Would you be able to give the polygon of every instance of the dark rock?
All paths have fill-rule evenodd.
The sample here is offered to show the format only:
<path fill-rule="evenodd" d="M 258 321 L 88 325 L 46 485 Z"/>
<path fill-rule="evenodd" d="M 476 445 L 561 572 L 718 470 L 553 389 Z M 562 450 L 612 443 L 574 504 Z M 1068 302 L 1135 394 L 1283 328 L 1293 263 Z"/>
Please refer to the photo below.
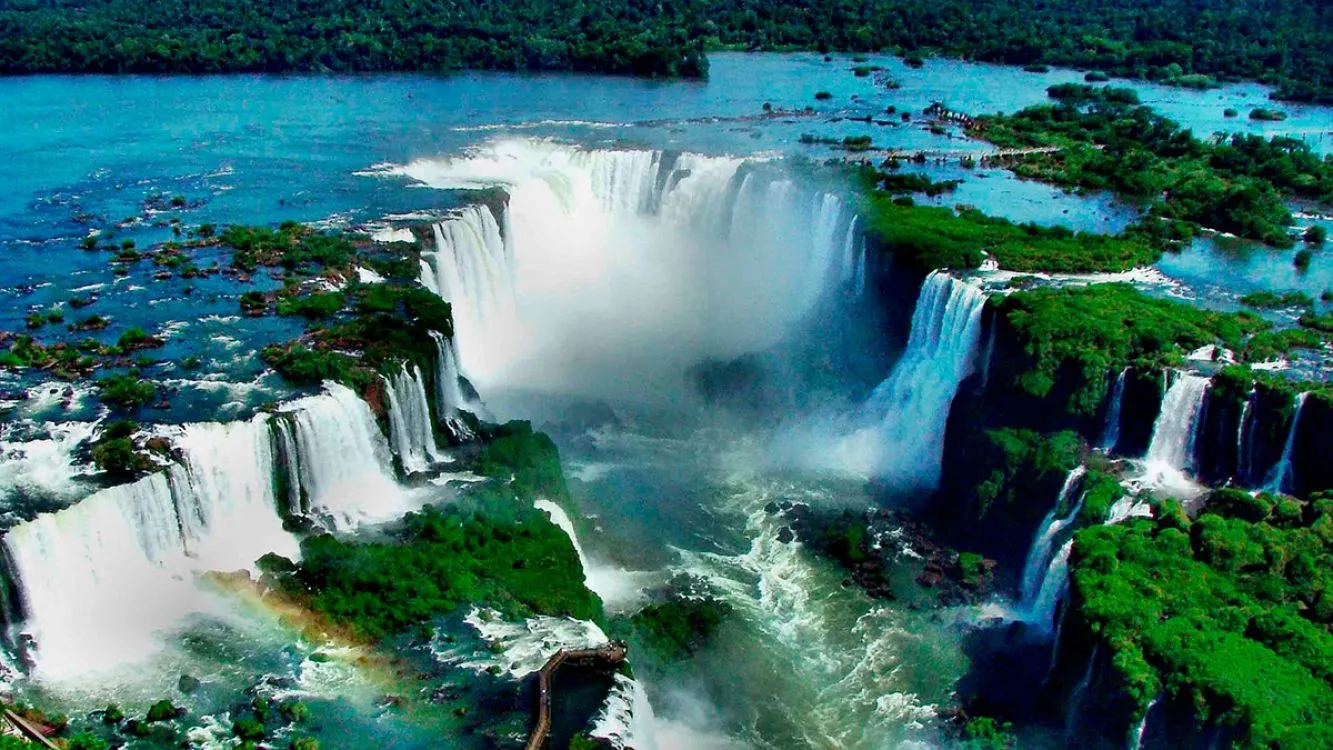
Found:
<path fill-rule="evenodd" d="M 795 539 L 795 534 L 790 527 L 783 527 L 780 531 L 777 537 L 778 541 L 782 543 L 792 543 Z"/>

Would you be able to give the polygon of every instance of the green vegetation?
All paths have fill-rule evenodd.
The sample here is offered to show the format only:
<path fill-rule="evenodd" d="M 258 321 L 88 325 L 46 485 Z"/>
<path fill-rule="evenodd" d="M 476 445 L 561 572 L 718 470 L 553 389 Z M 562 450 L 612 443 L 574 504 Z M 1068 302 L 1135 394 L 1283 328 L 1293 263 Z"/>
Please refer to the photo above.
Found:
<path fill-rule="evenodd" d="M 860 136 L 845 136 L 840 143 L 840 147 L 844 150 L 854 152 L 858 152 L 870 150 L 873 145 L 871 136 L 865 135 Z"/>
<path fill-rule="evenodd" d="M 1233 728 L 1239 735 L 1238 747 L 1326 748 L 1333 739 L 1333 634 L 1333 599 L 1327 595 L 1333 575 L 1333 501 L 1316 495 L 1308 504 L 1291 498 L 1218 489 L 1211 494 L 1201 516 L 1191 522 L 1177 507 L 1164 507 L 1158 521 L 1136 520 L 1120 525 L 1089 527 L 1078 532 L 1071 562 L 1072 590 L 1079 615 L 1098 640 L 1113 650 L 1112 667 L 1140 709 L 1162 691 L 1193 707 L 1201 721 Z"/>
<path fill-rule="evenodd" d="M 31 367 L 44 369 L 57 378 L 71 380 L 90 376 L 96 363 L 92 353 L 102 354 L 107 353 L 97 341 L 83 342 L 73 345 L 60 342 L 47 346 L 42 344 L 29 335 L 13 335 L 0 332 L 0 345 L 7 347 L 0 351 L 0 368 L 19 369 Z"/>
<path fill-rule="evenodd" d="M 85 331 L 102 330 L 106 328 L 110 325 L 110 319 L 104 316 L 98 315 L 92 315 L 81 319 L 74 323 L 74 330 L 79 331 Z"/>
<path fill-rule="evenodd" d="M 108 746 L 107 742 L 91 734 L 85 733 L 80 733 L 64 741 L 64 750 L 106 750 Z M 0 735 L 0 750 L 39 750 L 42 746 L 11 735 Z"/>
<path fill-rule="evenodd" d="M 1098 284 L 1082 288 L 1042 289 L 1013 293 L 1000 302 L 997 310 L 1014 334 L 1026 360 L 1019 364 L 1011 384 L 1021 391 L 1040 398 L 1053 392 L 1070 394 L 1064 406 L 1069 414 L 1093 415 L 1100 406 L 1108 388 L 1107 375 L 1131 365 L 1146 371 L 1180 363 L 1189 351 L 1217 342 L 1240 352 L 1248 335 L 1267 329 L 1268 324 L 1250 313 L 1229 314 L 1203 310 L 1178 302 L 1148 296 L 1125 284 Z"/>
<path fill-rule="evenodd" d="M 1299 317 L 1299 324 L 1301 327 L 1318 331 L 1324 334 L 1333 334 L 1333 313 L 1328 313 L 1321 315 L 1315 314 L 1312 310 L 1308 310 Z"/>
<path fill-rule="evenodd" d="M 1018 746 L 1012 723 L 999 721 L 989 717 L 980 716 L 969 718 L 963 728 L 962 735 L 961 750 L 1009 750 Z"/>
<path fill-rule="evenodd" d="M 1076 432 L 1066 431 L 1047 435 L 1028 430 L 1002 428 L 985 431 L 983 440 L 979 441 L 976 465 L 990 467 L 992 472 L 978 483 L 975 490 L 975 514 L 980 520 L 993 511 L 1007 517 L 1026 504 L 1030 504 L 1035 488 L 1062 482 L 1064 477 L 1080 463 L 1083 445 Z"/>
<path fill-rule="evenodd" d="M 689 0 L 655 6 L 622 1 L 592 4 L 576 0 L 501 2 L 496 0 L 460 5 L 421 0 L 390 0 L 369 11 L 345 0 L 277 1 L 260 14 L 239 0 L 215 0 L 166 8 L 143 0 L 60 1 L 48 3 L 9 3 L 0 10 L 0 72 L 197 73 L 315 71 L 568 70 L 654 76 L 705 76 L 705 49 L 897 51 L 912 68 L 933 54 L 1044 69 L 1054 64 L 1097 69 L 1088 79 L 1104 81 L 1109 73 L 1195 87 L 1211 86 L 1213 79 L 1255 79 L 1277 85 L 1282 98 L 1324 102 L 1333 97 L 1328 6 L 1316 0 L 1291 0 L 1276 7 L 1256 0 L 1229 3 L 1225 12 L 1187 0 L 1124 0 L 1111 8 L 1081 0 L 1001 0 L 980 4 L 966 0 L 871 0 L 858 4 L 834 3 L 794 6 L 769 0 Z"/>
<path fill-rule="evenodd" d="M 482 475 L 511 483 L 516 490 L 524 495 L 544 497 L 558 502 L 567 500 L 568 492 L 555 443 L 545 433 L 534 431 L 530 423 L 525 421 L 512 421 L 496 428 L 475 460 L 476 471 Z"/>
<path fill-rule="evenodd" d="M 926 175 L 917 173 L 882 172 L 866 167 L 862 173 L 863 183 L 870 187 L 878 189 L 893 195 L 912 193 L 922 193 L 931 197 L 954 191 L 962 180 L 947 180 L 936 182 Z"/>
<path fill-rule="evenodd" d="M 1326 337 L 1314 330 L 1303 328 L 1284 328 L 1259 332 L 1249 339 L 1242 352 L 1242 359 L 1249 363 L 1271 361 L 1283 357 L 1297 350 L 1318 351 L 1324 343 Z"/>
<path fill-rule="evenodd" d="M 1062 85 L 1048 91 L 1058 103 L 1031 107 L 1014 114 L 980 117 L 974 132 L 1004 148 L 1059 146 L 1060 152 L 1027 155 L 1012 162 L 1011 169 L 1022 176 L 1090 190 L 1109 190 L 1146 204 L 1151 211 L 1144 224 L 1159 220 L 1183 222 L 1192 227 L 1206 227 L 1284 247 L 1294 243 L 1288 229 L 1292 219 L 1286 201 L 1292 197 L 1333 203 L 1333 159 L 1322 158 L 1301 141 L 1284 137 L 1265 138 L 1242 134 L 1204 143 L 1174 122 L 1137 103 L 1137 95 L 1125 89 Z"/>
<path fill-rule="evenodd" d="M 171 720 L 176 718 L 184 712 L 179 709 L 168 699 L 164 699 L 158 701 L 151 705 L 146 715 L 145 720 L 149 723 Z"/>
<path fill-rule="evenodd" d="M 1306 229 L 1301 238 L 1307 243 L 1312 244 L 1321 244 L 1325 242 L 1328 236 L 1327 229 L 1321 225 L 1312 225 Z"/>
<path fill-rule="evenodd" d="M 491 484 L 474 490 L 465 501 L 441 510 L 431 507 L 406 517 L 394 542 L 359 543 L 343 541 L 326 534 L 304 539 L 300 565 L 267 557 L 260 564 L 278 580 L 280 589 L 371 641 L 418 628 L 469 603 L 490 606 L 510 617 L 545 614 L 600 620 L 601 604 L 584 586 L 581 566 L 569 538 L 525 498 L 508 488 Z"/>
<path fill-rule="evenodd" d="M 393 0 L 368 11 L 344 0 L 317 0 L 311 4 L 281 0 L 259 13 L 239 0 L 214 0 L 164 8 L 144 0 L 99 0 L 76 7 L 65 3 L 0 5 L 0 72 L 197 73 L 311 71 L 445 71 L 461 69 L 566 70 L 657 76 L 703 76 L 707 69 L 700 38 L 705 20 L 700 8 L 670 6 L 656 9 L 625 3 L 592 5 L 564 0 L 554 2 L 484 2 L 461 5 Z"/>
<path fill-rule="evenodd" d="M 233 735 L 243 741 L 257 742 L 264 739 L 267 733 L 263 723 L 255 719 L 245 718 L 233 722 L 232 729 Z"/>
<path fill-rule="evenodd" d="M 377 381 L 378 375 L 397 368 L 404 359 L 422 364 L 423 369 L 432 370 L 436 355 L 435 345 L 429 334 L 431 330 L 452 335 L 451 307 L 436 295 L 419 287 L 384 283 L 366 286 L 352 285 L 357 315 L 349 321 L 328 327 L 315 329 L 301 341 L 267 346 L 260 353 L 263 360 L 290 381 L 297 384 L 316 385 L 326 379 L 335 380 L 363 392 Z M 358 357 L 343 352 L 359 352 Z"/>
<path fill-rule="evenodd" d="M 322 319 L 331 317 L 341 310 L 345 303 L 345 294 L 338 292 L 316 292 L 303 296 L 290 296 L 280 297 L 277 304 L 277 313 L 282 316 L 301 316 L 311 320 Z"/>
<path fill-rule="evenodd" d="M 875 0 L 855 6 L 835 3 L 796 7 L 766 0 L 693 0 L 654 7 L 618 2 L 593 5 L 572 0 L 502 3 L 491 0 L 466 6 L 396 0 L 363 14 L 345 2 L 326 0 L 300 6 L 284 0 L 260 16 L 236 0 L 215 0 L 162 13 L 144 0 L 101 0 L 71 14 L 64 3 L 8 6 L 0 15 L 0 71 L 164 72 L 507 69 L 596 71 L 642 75 L 701 75 L 707 70 L 702 48 L 890 50 L 906 51 L 908 65 L 919 66 L 925 53 L 1029 66 L 1065 65 L 1192 86 L 1205 85 L 1212 78 L 1252 78 L 1277 84 L 1283 97 L 1325 101 L 1330 95 L 1328 7 L 1314 0 L 1293 0 L 1278 7 L 1252 0 L 1230 3 L 1225 14 L 1186 0 L 1126 0 L 1113 7 L 1091 6 L 1084 0 L 1039 3 L 1032 0 L 1002 0 L 981 5 L 963 0 Z"/>
<path fill-rule="evenodd" d="M 254 317 L 262 316 L 267 311 L 269 303 L 269 296 L 263 292 L 253 291 L 246 291 L 241 294 L 238 299 L 238 303 L 242 312 L 249 316 Z"/>
<path fill-rule="evenodd" d="M 1083 505 L 1080 514 L 1080 520 L 1085 525 L 1099 524 L 1104 522 L 1115 502 L 1125 496 L 1126 492 L 1118 477 L 1106 471 L 1090 467 L 1084 477 L 1082 484 Z"/>
<path fill-rule="evenodd" d="M 656 656 L 666 662 L 684 660 L 704 646 L 713 633 L 732 612 L 730 604 L 711 598 L 683 598 L 647 606 L 631 618 L 631 623 L 640 642 Z"/>
<path fill-rule="evenodd" d="M 109 422 L 102 430 L 97 439 L 92 443 L 91 454 L 95 465 L 102 471 L 116 477 L 128 478 L 152 469 L 154 464 L 146 453 L 141 452 L 132 437 L 138 430 L 138 424 L 128 420 Z"/>
<path fill-rule="evenodd" d="M 96 381 L 100 399 L 105 403 L 116 409 L 131 410 L 139 408 L 150 403 L 157 394 L 158 386 L 155 382 L 141 379 L 131 375 L 112 375 Z"/>
<path fill-rule="evenodd" d="M 277 230 L 261 227 L 232 225 L 226 228 L 217 238 L 218 242 L 233 249 L 232 266 L 243 271 L 253 272 L 260 266 L 280 267 L 292 272 L 313 273 L 322 270 L 350 270 L 352 260 L 356 253 L 356 248 L 350 236 L 320 232 L 294 222 L 284 222 Z"/>
<path fill-rule="evenodd" d="M 1250 120 L 1263 121 L 1283 121 L 1287 119 L 1287 114 L 1281 111 L 1265 108 L 1254 108 L 1249 114 Z"/>
<path fill-rule="evenodd" d="M 1121 271 L 1153 263 L 1160 257 L 1160 251 L 1140 237 L 1128 234 L 1113 236 L 1075 232 L 1063 227 L 1043 227 L 1033 224 L 1016 224 L 1005 219 L 988 216 L 974 209 L 962 208 L 956 211 L 948 208 L 912 205 L 910 201 L 895 200 L 885 191 L 874 191 L 866 196 L 863 205 L 864 215 L 868 216 L 867 230 L 894 252 L 896 257 L 922 269 L 944 268 L 965 269 L 978 267 L 988 252 L 1005 270 L 1071 272 Z"/>
<path fill-rule="evenodd" d="M 364 638 L 374 640 L 412 631 L 467 604 L 487 605 L 512 618 L 542 614 L 601 620 L 601 603 L 583 584 L 584 574 L 570 539 L 531 503 L 535 495 L 568 502 L 557 450 L 548 436 L 533 431 L 527 422 L 512 422 L 499 427 L 478 458 L 478 470 L 499 480 L 474 487 L 465 497 L 443 509 L 431 507 L 405 517 L 392 542 L 357 543 L 321 534 L 304 540 L 299 565 L 270 554 L 259 563 L 283 591 Z"/>
<path fill-rule="evenodd" d="M 1308 295 L 1299 291 L 1289 291 L 1280 293 L 1264 290 L 1247 294 L 1241 297 L 1240 302 L 1246 306 L 1262 309 L 1274 309 L 1294 307 L 1308 307 L 1313 305 L 1313 299 Z"/>
<path fill-rule="evenodd" d="M 299 385 L 318 385 L 327 379 L 361 389 L 373 380 L 373 373 L 362 368 L 357 358 L 340 352 L 312 349 L 299 342 L 286 345 L 270 345 L 263 348 L 260 354 L 262 360 L 289 381 Z"/>
<path fill-rule="evenodd" d="M 160 347 L 164 344 L 164 340 L 150 335 L 140 327 L 136 326 L 129 329 L 120 336 L 116 345 L 121 351 L 126 352 L 142 349 Z"/>

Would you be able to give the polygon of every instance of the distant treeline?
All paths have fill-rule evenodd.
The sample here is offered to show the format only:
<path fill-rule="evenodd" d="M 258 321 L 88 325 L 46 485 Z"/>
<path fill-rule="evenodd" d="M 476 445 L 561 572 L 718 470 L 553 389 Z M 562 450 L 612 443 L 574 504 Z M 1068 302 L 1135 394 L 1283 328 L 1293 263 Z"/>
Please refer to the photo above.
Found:
<path fill-rule="evenodd" d="M 0 0 L 0 70 L 10 72 L 99 71 L 180 72 L 344 70 L 554 69 L 689 77 L 706 75 L 705 49 L 804 49 L 929 54 L 1023 65 L 1060 64 L 1191 85 L 1208 85 L 1210 78 L 1253 79 L 1275 84 L 1284 98 L 1333 102 L 1333 5 L 1322 0 L 1031 0 L 675 0 L 533 0 L 457 2 L 453 0 L 276 0 L 260 4 L 231 0 Z"/>
<path fill-rule="evenodd" d="M 704 77 L 708 71 L 701 41 L 678 24 L 679 15 L 647 2 L 559 0 L 275 0 L 259 3 L 242 0 L 0 0 L 0 72 L 190 73 L 324 71 L 444 71 L 464 69 L 561 70 L 651 76 Z"/>

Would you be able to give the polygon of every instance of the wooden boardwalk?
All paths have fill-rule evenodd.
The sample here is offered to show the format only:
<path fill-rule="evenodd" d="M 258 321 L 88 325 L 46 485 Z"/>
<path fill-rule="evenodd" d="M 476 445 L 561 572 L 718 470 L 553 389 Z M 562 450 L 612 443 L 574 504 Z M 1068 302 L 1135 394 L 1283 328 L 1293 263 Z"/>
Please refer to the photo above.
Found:
<path fill-rule="evenodd" d="M 539 690 L 537 719 L 525 746 L 525 750 L 541 750 L 551 729 L 551 704 L 554 674 L 563 665 L 570 662 L 580 663 L 601 662 L 617 666 L 626 660 L 627 652 L 626 643 L 619 641 L 614 641 L 600 648 L 567 651 L 562 649 L 553 655 L 539 673 Z"/>
<path fill-rule="evenodd" d="M 5 721 L 27 740 L 51 750 L 59 750 L 58 746 L 51 742 L 37 726 L 21 717 L 9 708 L 5 708 L 3 712 Z"/>
<path fill-rule="evenodd" d="M 1064 149 L 1059 146 L 1036 147 L 983 150 L 955 149 L 888 149 L 872 148 L 852 153 L 845 158 L 851 161 L 862 161 L 871 156 L 898 159 L 907 161 L 917 158 L 929 160 L 948 159 L 959 159 L 969 157 L 980 160 L 996 160 L 1010 158 L 1017 158 L 1030 155 L 1055 153 Z"/>

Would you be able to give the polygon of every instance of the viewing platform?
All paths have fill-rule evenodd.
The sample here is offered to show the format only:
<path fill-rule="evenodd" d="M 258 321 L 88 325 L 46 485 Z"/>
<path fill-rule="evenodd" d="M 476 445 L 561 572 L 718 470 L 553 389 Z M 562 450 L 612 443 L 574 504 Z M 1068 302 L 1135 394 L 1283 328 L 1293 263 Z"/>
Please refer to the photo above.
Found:
<path fill-rule="evenodd" d="M 616 668 L 627 659 L 627 645 L 622 641 L 613 641 L 599 648 L 566 651 L 562 649 L 554 654 L 539 672 L 539 690 L 537 719 L 525 746 L 525 750 L 538 750 L 543 747 L 551 728 L 551 703 L 554 673 L 565 663 L 585 664 L 600 663 Z"/>

